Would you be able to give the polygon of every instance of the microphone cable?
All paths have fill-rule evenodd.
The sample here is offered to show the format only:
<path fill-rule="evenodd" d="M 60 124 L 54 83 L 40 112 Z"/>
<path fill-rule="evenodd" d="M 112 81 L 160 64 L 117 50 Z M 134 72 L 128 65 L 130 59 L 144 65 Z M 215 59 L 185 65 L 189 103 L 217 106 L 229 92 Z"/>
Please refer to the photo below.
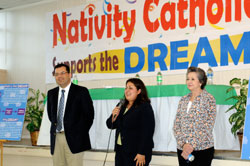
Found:
<path fill-rule="evenodd" d="M 113 130 L 113 121 L 112 123 L 109 136 L 108 140 L 108 144 L 105 157 L 104 161 L 103 166 L 105 166 L 106 161 L 109 149 L 110 142 L 112 130 Z"/>
<path fill-rule="evenodd" d="M 113 122 L 114 124 L 113 120 L 112 123 L 109 136 L 108 140 L 108 144 L 105 157 L 104 161 L 103 166 L 105 166 L 106 161 L 109 149 L 110 142 L 112 130 L 113 130 Z M 124 99 L 120 99 L 120 102 L 115 106 L 118 107 L 121 109 L 122 105 L 126 102 L 125 101 Z M 117 117 L 116 116 L 115 114 L 113 118 Z"/>

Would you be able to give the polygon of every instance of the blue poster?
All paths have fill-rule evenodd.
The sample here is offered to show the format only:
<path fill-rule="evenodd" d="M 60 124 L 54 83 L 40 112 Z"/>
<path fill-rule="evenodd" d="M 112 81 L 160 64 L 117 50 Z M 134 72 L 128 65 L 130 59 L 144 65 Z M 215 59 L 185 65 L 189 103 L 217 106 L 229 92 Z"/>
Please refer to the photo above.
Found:
<path fill-rule="evenodd" d="M 28 84 L 0 84 L 0 140 L 6 140 L 17 141 L 21 140 L 22 130 L 23 126 L 26 107 L 27 101 L 28 91 L 29 87 Z"/>
<path fill-rule="evenodd" d="M 243 138 L 242 149 L 241 158 L 246 160 L 250 160 L 250 87 L 249 89 L 250 82 L 248 85 L 248 94 L 246 108 L 245 122 L 244 127 Z"/>

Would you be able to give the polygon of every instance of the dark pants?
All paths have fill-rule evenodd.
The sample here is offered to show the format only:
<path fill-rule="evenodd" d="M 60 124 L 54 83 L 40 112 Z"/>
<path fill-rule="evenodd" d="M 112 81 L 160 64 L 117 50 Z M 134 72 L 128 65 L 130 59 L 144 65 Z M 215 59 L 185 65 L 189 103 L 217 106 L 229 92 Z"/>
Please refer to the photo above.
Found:
<path fill-rule="evenodd" d="M 135 156 L 136 158 L 137 153 L 129 153 L 125 152 L 125 151 L 122 146 L 117 145 L 116 149 L 115 162 L 115 166 L 136 166 L 136 161 L 134 161 Z M 146 163 L 144 166 L 148 166 L 151 160 L 152 156 L 152 152 L 148 152 L 150 153 L 146 153 L 145 157 Z"/>
<path fill-rule="evenodd" d="M 211 166 L 212 160 L 214 156 L 214 147 L 210 147 L 212 148 L 204 149 L 206 150 L 194 151 L 192 152 L 192 156 L 193 154 L 195 158 L 194 161 L 190 162 L 186 162 L 188 161 L 186 160 L 181 156 L 182 150 L 177 149 L 178 158 L 179 164 L 179 166 Z"/>

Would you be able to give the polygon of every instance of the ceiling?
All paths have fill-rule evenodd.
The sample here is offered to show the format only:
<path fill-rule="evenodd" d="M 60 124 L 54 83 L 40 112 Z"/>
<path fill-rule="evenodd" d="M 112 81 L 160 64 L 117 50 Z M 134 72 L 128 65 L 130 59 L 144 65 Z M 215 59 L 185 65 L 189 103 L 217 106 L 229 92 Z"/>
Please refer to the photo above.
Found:
<path fill-rule="evenodd" d="M 13 8 L 22 6 L 27 5 L 34 3 L 40 2 L 45 0 L 0 0 L 0 10 L 5 9 Z"/>

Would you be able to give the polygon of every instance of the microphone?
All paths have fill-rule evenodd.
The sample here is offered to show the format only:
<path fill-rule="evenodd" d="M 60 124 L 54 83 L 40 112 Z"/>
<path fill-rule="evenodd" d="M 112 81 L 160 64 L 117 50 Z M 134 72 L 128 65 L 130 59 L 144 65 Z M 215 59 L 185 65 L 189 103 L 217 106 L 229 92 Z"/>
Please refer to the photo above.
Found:
<path fill-rule="evenodd" d="M 118 109 L 121 109 L 122 105 L 126 104 L 125 103 L 125 99 L 120 99 L 119 103 L 115 106 L 120 108 Z M 113 117 L 115 119 L 117 115 L 116 113 Z"/>
<path fill-rule="evenodd" d="M 119 103 L 115 106 L 121 108 L 123 104 L 124 106 L 125 102 L 125 99 L 120 99 Z"/>

